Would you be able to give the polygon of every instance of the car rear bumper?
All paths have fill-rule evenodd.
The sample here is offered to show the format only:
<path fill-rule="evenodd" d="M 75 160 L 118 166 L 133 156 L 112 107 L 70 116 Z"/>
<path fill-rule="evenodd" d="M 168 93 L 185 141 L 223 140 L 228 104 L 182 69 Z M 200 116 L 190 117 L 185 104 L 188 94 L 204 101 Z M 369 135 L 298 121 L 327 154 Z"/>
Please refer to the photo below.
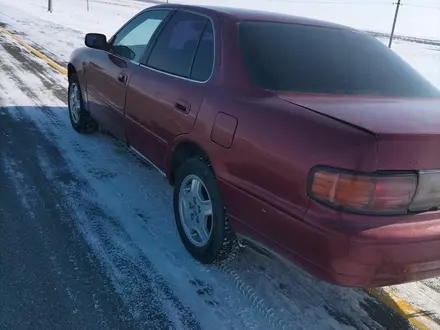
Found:
<path fill-rule="evenodd" d="M 392 267 L 393 268 L 386 267 L 381 263 L 366 266 L 359 262 L 346 258 L 336 259 L 330 258 L 327 263 L 319 265 L 281 246 L 277 246 L 277 251 L 282 257 L 299 266 L 315 277 L 335 285 L 347 287 L 369 288 L 406 283 L 440 276 L 440 263 L 434 262 L 407 264 L 406 266 Z"/>
<path fill-rule="evenodd" d="M 244 197 L 241 190 L 240 199 L 252 216 L 254 223 L 267 224 L 264 228 L 252 228 L 230 214 L 234 229 L 239 233 L 263 244 L 269 249 L 299 265 L 313 275 L 328 282 L 342 286 L 353 287 L 373 287 L 397 284 L 440 276 L 440 211 L 402 217 L 371 217 L 339 213 L 312 201 L 303 219 L 296 218 L 252 196 Z M 238 191 L 229 186 L 227 190 L 229 194 L 236 195 Z M 260 217 L 253 210 L 264 210 Z M 274 224 L 279 228 L 273 229 Z"/>
<path fill-rule="evenodd" d="M 335 253 L 324 260 L 313 259 L 313 255 L 298 255 L 294 251 L 282 248 L 287 258 L 299 264 L 313 275 L 328 282 L 341 286 L 366 288 L 400 284 L 440 276 L 440 241 L 433 242 L 420 242 L 411 244 L 391 245 L 384 242 L 377 242 L 373 245 L 359 242 L 350 242 L 346 253 L 342 252 Z M 328 254 L 327 249 L 332 250 L 334 246 L 338 246 L 339 242 L 333 242 L 327 238 L 320 237 L 327 240 L 327 244 L 316 249 L 313 254 L 317 253 Z M 392 261 L 403 258 L 409 258 L 400 262 Z M 374 259 L 366 263 L 364 258 Z M 429 251 L 437 251 L 436 254 Z"/>
<path fill-rule="evenodd" d="M 373 287 L 405 283 L 440 276 L 440 212 L 435 212 L 397 217 L 371 217 L 338 213 L 324 206 L 311 202 L 310 208 L 299 226 L 308 226 L 315 234 L 315 239 L 324 243 L 316 245 L 316 251 L 302 254 L 302 258 L 322 269 L 318 276 L 338 285 L 357 287 Z M 296 250 L 289 249 L 292 254 Z"/>

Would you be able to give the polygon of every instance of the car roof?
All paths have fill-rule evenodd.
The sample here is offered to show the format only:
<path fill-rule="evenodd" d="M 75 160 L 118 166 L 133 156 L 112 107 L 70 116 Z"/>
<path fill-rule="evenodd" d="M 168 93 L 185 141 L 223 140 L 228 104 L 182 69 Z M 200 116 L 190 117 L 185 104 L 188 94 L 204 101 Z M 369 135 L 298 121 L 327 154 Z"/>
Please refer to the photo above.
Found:
<path fill-rule="evenodd" d="M 307 25 L 348 29 L 355 29 L 342 25 L 321 20 L 297 16 L 282 13 L 278 13 L 252 9 L 228 7 L 207 5 L 196 5 L 174 4 L 165 4 L 156 6 L 154 7 L 165 7 L 179 9 L 184 9 L 198 11 L 196 10 L 204 9 L 222 15 L 227 16 L 237 21 L 247 20 L 291 23 Z"/>

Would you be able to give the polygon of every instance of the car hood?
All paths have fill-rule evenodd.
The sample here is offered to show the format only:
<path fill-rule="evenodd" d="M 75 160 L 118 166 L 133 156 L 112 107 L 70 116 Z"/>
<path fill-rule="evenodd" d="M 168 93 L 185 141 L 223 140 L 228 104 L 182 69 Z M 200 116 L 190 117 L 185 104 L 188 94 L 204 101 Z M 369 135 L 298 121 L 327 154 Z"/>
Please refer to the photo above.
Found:
<path fill-rule="evenodd" d="M 348 96 L 323 96 L 286 93 L 277 93 L 278 97 L 286 101 L 367 131 L 375 135 L 377 140 L 378 169 L 396 169 L 407 170 L 440 169 L 440 99 L 417 99 L 366 97 Z"/>
<path fill-rule="evenodd" d="M 294 95 L 291 93 L 277 93 L 277 96 L 284 100 L 301 106 L 322 114 L 336 119 L 362 128 L 376 134 L 440 134 L 440 99 L 406 99 L 402 98 L 398 99 L 369 97 L 327 96 Z"/>

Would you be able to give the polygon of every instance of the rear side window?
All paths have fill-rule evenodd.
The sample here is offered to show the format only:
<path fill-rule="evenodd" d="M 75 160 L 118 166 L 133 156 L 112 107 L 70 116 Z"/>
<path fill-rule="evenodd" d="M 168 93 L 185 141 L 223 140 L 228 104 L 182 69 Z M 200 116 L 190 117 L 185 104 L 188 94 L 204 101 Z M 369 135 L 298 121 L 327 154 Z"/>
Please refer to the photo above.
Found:
<path fill-rule="evenodd" d="M 431 97 L 440 96 L 440 92 L 428 82 L 408 64 L 392 51 L 374 37 L 359 32 L 342 29 L 294 24 L 251 21 L 244 21 L 239 24 L 239 40 L 245 66 L 254 84 L 265 89 L 311 93 L 390 96 L 405 97 Z"/>
<path fill-rule="evenodd" d="M 190 78 L 196 80 L 201 81 L 205 81 L 209 79 L 211 75 L 213 70 L 214 60 L 214 39 L 212 23 L 208 21 L 198 46 L 192 67 Z"/>
<path fill-rule="evenodd" d="M 186 12 L 176 12 L 164 28 L 152 50 L 146 65 L 156 69 L 183 77 L 189 77 L 191 68 L 200 38 L 206 26 L 208 19 L 202 16 Z"/>

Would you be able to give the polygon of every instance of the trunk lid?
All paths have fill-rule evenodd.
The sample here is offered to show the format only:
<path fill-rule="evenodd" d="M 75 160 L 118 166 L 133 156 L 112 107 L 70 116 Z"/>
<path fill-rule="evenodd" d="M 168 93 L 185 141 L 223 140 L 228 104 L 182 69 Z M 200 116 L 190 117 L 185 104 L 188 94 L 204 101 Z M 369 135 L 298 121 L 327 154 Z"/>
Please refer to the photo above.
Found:
<path fill-rule="evenodd" d="M 277 96 L 286 101 L 303 107 L 370 132 L 376 136 L 378 143 L 378 170 L 411 170 L 440 169 L 440 99 L 412 99 L 352 96 L 326 96 L 308 95 L 283 92 L 278 92 Z"/>

